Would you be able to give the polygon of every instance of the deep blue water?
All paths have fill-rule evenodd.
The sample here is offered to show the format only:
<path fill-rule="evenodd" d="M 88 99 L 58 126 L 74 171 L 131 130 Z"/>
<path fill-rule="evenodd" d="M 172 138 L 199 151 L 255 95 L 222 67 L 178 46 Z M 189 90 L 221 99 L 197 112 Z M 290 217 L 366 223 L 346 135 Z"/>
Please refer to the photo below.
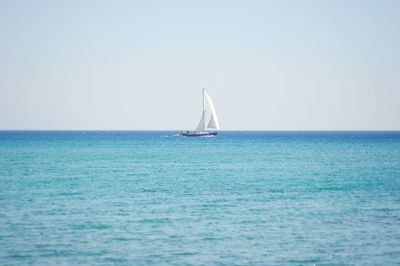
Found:
<path fill-rule="evenodd" d="M 400 265 L 400 132 L 222 132 L 215 138 L 188 138 L 174 136 L 175 132 L 17 131 L 0 131 L 0 265 L 80 265 L 192 265 L 363 265 Z"/>

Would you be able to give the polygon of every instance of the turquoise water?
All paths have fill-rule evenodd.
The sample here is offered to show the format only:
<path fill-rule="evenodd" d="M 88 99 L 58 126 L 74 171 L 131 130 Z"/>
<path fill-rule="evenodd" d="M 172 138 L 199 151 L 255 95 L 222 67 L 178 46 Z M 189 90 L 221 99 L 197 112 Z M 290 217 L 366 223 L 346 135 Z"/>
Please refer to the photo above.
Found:
<path fill-rule="evenodd" d="M 222 132 L 217 138 L 187 138 L 174 136 L 173 132 L 24 132 L 2 131 L 0 135 L 0 265 L 80 265 L 310 265 L 400 265 L 400 132 Z"/>

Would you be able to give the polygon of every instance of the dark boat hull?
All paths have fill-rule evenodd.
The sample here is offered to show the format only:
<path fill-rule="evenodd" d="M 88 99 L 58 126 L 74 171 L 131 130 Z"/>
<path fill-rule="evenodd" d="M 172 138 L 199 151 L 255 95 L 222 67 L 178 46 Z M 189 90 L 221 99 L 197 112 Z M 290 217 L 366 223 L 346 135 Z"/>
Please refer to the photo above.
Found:
<path fill-rule="evenodd" d="M 202 131 L 182 131 L 180 134 L 180 135 L 188 137 L 212 137 L 217 135 L 218 133 L 219 132 Z"/>

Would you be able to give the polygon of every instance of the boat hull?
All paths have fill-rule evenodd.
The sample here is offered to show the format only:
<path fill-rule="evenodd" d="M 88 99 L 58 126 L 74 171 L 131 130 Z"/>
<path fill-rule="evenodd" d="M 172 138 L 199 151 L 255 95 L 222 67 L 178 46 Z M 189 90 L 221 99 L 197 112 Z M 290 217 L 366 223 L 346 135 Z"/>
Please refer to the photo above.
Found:
<path fill-rule="evenodd" d="M 212 137 L 217 135 L 218 133 L 219 132 L 202 131 L 182 131 L 180 134 L 180 135 L 188 137 Z"/>

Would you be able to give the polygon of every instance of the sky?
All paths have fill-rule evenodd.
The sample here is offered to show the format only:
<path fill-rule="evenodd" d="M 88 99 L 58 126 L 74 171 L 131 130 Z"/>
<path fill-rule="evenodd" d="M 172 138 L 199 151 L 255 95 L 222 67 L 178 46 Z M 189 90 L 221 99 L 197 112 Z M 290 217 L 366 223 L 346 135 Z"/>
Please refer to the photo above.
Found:
<path fill-rule="evenodd" d="M 0 129 L 59 130 L 169 130 L 192 129 L 196 127 L 202 112 L 201 89 L 205 88 L 212 97 L 223 130 L 400 130 L 400 1 L 341 0 L 295 1 L 280 0 L 272 1 L 235 0 L 173 1 L 154 0 L 130 1 L 84 1 L 0 0 Z"/>

